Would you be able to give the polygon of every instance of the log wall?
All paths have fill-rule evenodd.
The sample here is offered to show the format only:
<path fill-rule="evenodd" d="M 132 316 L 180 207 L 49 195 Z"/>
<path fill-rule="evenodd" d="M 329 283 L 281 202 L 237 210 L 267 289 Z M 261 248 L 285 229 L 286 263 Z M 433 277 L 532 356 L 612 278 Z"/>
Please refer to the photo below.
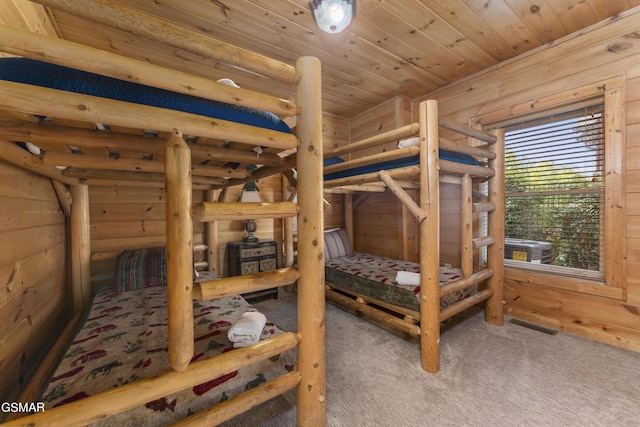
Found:
<path fill-rule="evenodd" d="M 50 180 L 0 161 L 0 379 L 0 402 L 16 401 L 22 386 L 28 381 L 60 331 L 64 328 L 69 316 L 69 292 L 67 276 L 67 240 L 65 218 Z"/>
<path fill-rule="evenodd" d="M 613 77 L 622 76 L 625 81 L 626 103 L 622 118 L 626 125 L 621 131 L 626 135 L 626 150 L 623 157 L 627 173 L 622 178 L 626 184 L 626 225 L 619 224 L 626 247 L 626 287 L 622 299 L 593 295 L 580 291 L 576 281 L 574 290 L 562 289 L 552 284 L 555 278 L 532 274 L 527 275 L 525 280 L 516 277 L 517 270 L 507 268 L 505 289 L 506 313 L 527 320 L 640 352 L 640 122 L 640 39 L 638 35 L 638 16 L 636 14 L 597 25 L 588 30 L 567 38 L 437 91 L 414 101 L 414 107 L 423 99 L 438 99 L 440 113 L 452 121 L 464 121 L 516 105 L 528 103 Z M 622 256 L 616 262 L 624 264 L 625 260 Z"/>

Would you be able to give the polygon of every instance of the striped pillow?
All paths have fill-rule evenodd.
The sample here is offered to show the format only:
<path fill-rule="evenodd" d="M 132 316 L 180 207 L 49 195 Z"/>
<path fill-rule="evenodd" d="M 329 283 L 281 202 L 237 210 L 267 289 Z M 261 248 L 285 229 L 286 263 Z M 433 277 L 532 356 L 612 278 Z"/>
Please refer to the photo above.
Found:
<path fill-rule="evenodd" d="M 325 262 L 335 258 L 352 255 L 353 251 L 349 239 L 345 230 L 340 228 L 325 231 L 324 236 L 324 242 Z"/>
<path fill-rule="evenodd" d="M 157 286 L 167 286 L 166 251 L 166 247 L 155 247 L 153 248 L 128 249 L 119 254 L 116 261 L 116 268 L 113 287 L 113 290 L 121 292 L 125 291 L 134 290 Z"/>

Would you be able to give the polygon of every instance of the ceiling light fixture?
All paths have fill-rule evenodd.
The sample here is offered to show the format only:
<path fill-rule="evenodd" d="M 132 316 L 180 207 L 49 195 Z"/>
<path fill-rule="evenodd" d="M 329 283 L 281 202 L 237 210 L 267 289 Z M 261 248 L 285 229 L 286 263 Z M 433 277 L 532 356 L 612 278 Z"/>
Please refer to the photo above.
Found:
<path fill-rule="evenodd" d="M 314 0 L 309 3 L 316 22 L 319 28 L 328 33 L 338 33 L 344 30 L 350 24 L 355 13 L 355 0 Z"/>

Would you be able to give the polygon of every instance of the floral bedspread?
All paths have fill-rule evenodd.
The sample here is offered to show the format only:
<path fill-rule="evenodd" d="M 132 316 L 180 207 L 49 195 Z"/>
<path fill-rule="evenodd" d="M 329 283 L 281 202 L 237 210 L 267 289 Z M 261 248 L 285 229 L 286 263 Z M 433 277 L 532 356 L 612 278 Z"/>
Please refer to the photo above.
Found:
<path fill-rule="evenodd" d="M 42 398 L 48 408 L 74 401 L 141 379 L 172 370 L 168 363 L 167 332 L 167 287 L 153 287 L 129 292 L 114 292 L 109 288 L 97 294 L 87 319 L 51 380 Z M 184 418 L 294 369 L 296 359 L 291 351 L 253 366 L 229 373 L 213 380 L 203 378 L 203 383 L 194 387 L 159 399 L 92 425 L 129 426 L 163 426 Z M 234 351 L 232 343 L 227 339 L 227 330 L 245 311 L 256 311 L 243 298 L 237 296 L 202 302 L 194 302 L 195 350 L 193 361 L 228 351 Z M 261 340 L 282 333 L 279 327 L 268 321 L 261 335 Z"/>
<path fill-rule="evenodd" d="M 403 306 L 403 307 L 419 311 L 419 304 L 418 299 L 421 286 L 401 285 L 396 282 L 396 275 L 398 271 L 406 271 L 416 273 L 420 273 L 420 267 L 418 263 L 396 260 L 376 255 L 355 252 L 351 255 L 332 259 L 325 264 L 326 280 L 332 283 L 380 300 Z M 445 296 L 441 300 L 441 308 L 449 305 L 477 292 L 477 288 L 473 286 Z M 440 285 L 456 280 L 462 277 L 460 268 L 440 267 L 439 276 Z"/>

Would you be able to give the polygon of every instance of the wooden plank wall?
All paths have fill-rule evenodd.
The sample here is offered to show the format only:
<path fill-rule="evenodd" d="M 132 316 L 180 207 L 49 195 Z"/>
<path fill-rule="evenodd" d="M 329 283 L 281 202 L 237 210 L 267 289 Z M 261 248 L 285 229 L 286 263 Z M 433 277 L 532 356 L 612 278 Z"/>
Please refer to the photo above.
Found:
<path fill-rule="evenodd" d="M 0 402 L 15 401 L 55 339 L 65 326 L 69 318 L 69 290 L 67 274 L 67 245 L 66 222 L 50 180 L 0 161 L 0 314 Z M 0 3 L 0 23 L 56 37 L 56 32 L 42 6 L 23 0 L 5 0 Z"/>
<path fill-rule="evenodd" d="M 0 161 L 0 379 L 0 401 L 15 401 L 23 385 L 30 378 L 56 337 L 68 320 L 68 306 L 69 290 L 67 278 L 67 242 L 65 218 L 50 180 Z"/>
<path fill-rule="evenodd" d="M 415 100 L 414 105 L 426 98 L 438 99 L 440 113 L 451 120 L 464 122 L 470 118 L 559 93 L 609 78 L 622 75 L 626 78 L 626 152 L 623 158 L 626 163 L 627 201 L 626 210 L 627 277 L 626 296 L 623 300 L 585 294 L 578 291 L 567 291 L 548 285 L 543 276 L 530 275 L 527 283 L 514 280 L 509 268 L 506 272 L 506 313 L 524 319 L 630 349 L 640 351 L 640 183 L 640 81 L 640 39 L 638 35 L 638 13 L 596 25 L 590 29 L 525 55 L 517 60 L 511 61 Z"/>

